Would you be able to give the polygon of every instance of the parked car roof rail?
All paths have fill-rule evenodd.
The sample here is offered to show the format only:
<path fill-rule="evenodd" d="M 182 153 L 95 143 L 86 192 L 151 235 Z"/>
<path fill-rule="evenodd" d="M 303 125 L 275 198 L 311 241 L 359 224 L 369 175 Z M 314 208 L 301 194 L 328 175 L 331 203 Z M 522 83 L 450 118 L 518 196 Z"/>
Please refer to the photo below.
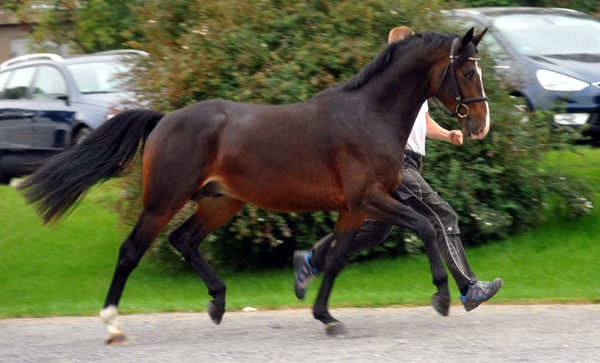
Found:
<path fill-rule="evenodd" d="M 118 55 L 122 54 L 123 55 L 130 54 L 134 54 L 139 55 L 146 56 L 150 55 L 148 53 L 143 51 L 132 49 L 120 49 L 116 50 L 112 50 L 97 52 L 93 54 L 98 55 Z"/>
<path fill-rule="evenodd" d="M 42 59 L 50 59 L 56 61 L 63 61 L 64 59 L 60 55 L 49 53 L 39 53 L 35 54 L 31 54 L 25 55 L 10 59 L 0 64 L 0 69 L 5 68 L 11 65 L 23 62 Z"/>

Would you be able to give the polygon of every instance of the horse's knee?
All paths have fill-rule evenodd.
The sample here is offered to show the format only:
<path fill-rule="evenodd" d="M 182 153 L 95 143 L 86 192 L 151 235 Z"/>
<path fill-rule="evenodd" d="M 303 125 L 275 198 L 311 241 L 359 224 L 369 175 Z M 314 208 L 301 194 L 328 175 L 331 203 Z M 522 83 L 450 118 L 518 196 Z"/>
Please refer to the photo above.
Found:
<path fill-rule="evenodd" d="M 427 247 L 428 242 L 434 243 L 437 239 L 437 234 L 432 224 L 428 220 L 424 219 L 416 222 L 414 227 L 415 227 L 416 232 L 422 240 Z"/>
<path fill-rule="evenodd" d="M 178 227 L 178 229 L 176 229 L 170 233 L 169 232 L 168 239 L 169 243 L 177 250 L 179 251 L 179 245 L 180 245 L 179 241 L 181 234 Z"/>
<path fill-rule="evenodd" d="M 335 253 L 331 253 L 327 255 L 325 263 L 325 273 L 333 274 L 334 276 L 337 275 L 343 266 L 343 265 L 345 258 L 345 254 Z"/>
<path fill-rule="evenodd" d="M 188 220 L 181 225 L 170 233 L 168 236 L 168 240 L 173 247 L 179 251 L 183 245 L 185 240 L 186 240 L 185 235 L 189 233 L 191 226 Z"/>
<path fill-rule="evenodd" d="M 185 258 L 190 255 L 197 252 L 198 247 L 201 240 L 202 240 L 202 236 L 198 233 L 198 229 L 195 228 L 191 229 L 177 229 L 169 234 L 168 239 L 172 246 Z"/>

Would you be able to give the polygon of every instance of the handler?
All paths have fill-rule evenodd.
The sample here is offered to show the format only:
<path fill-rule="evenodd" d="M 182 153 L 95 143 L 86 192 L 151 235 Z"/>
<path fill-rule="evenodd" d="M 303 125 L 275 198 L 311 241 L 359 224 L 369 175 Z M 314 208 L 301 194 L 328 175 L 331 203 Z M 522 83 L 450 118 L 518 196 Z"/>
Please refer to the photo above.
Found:
<path fill-rule="evenodd" d="M 459 146 L 463 143 L 463 133 L 459 130 L 449 131 L 443 128 L 429 116 L 426 100 L 419 113 L 407 142 L 403 165 L 401 183 L 391 196 L 409 206 L 416 212 L 427 218 L 436 230 L 440 252 L 460 291 L 459 297 L 467 311 L 471 311 L 494 296 L 503 285 L 503 279 L 497 278 L 491 282 L 478 280 L 470 267 L 459 236 L 458 218 L 456 213 L 430 186 L 422 177 L 423 160 L 426 137 L 443 140 Z M 310 251 L 295 251 L 293 261 L 295 272 L 294 289 L 298 299 L 304 299 L 309 282 L 324 269 L 325 257 L 333 238 L 333 234 L 328 234 L 316 243 Z M 375 220 L 366 219 L 354 238 L 350 253 L 373 247 L 383 242 L 391 232 L 394 226 Z M 389 43 L 401 40 L 414 35 L 413 30 L 402 26 L 392 29 L 389 35 Z"/>

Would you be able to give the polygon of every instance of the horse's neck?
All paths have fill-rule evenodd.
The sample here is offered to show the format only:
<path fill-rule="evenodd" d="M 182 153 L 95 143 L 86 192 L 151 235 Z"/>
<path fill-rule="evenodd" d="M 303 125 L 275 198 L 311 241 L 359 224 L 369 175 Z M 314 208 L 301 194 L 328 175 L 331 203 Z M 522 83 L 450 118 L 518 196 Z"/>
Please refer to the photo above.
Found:
<path fill-rule="evenodd" d="M 382 75 L 382 81 L 378 91 L 373 91 L 381 99 L 385 99 L 395 105 L 402 104 L 406 107 L 407 103 L 418 111 L 425 100 L 433 94 L 432 89 L 431 82 L 434 66 L 442 59 L 439 57 L 433 57 L 427 49 L 419 48 L 415 48 L 397 58 L 394 62 Z"/>
<path fill-rule="evenodd" d="M 401 145 L 405 145 L 420 109 L 431 93 L 431 87 L 432 67 L 441 60 L 429 56 L 421 48 L 404 54 L 395 60 L 377 79 L 367 85 L 363 91 L 368 95 L 365 99 L 376 107 L 382 110 L 381 122 L 386 122 L 391 132 L 397 135 Z"/>
<path fill-rule="evenodd" d="M 434 63 L 423 55 L 416 54 L 413 59 L 409 52 L 398 59 L 379 75 L 362 90 L 366 94 L 365 100 L 371 104 L 373 108 L 379 109 L 381 115 L 376 122 L 386 123 L 386 127 L 397 137 L 403 148 L 406 143 L 420 109 L 429 96 L 430 70 Z"/>

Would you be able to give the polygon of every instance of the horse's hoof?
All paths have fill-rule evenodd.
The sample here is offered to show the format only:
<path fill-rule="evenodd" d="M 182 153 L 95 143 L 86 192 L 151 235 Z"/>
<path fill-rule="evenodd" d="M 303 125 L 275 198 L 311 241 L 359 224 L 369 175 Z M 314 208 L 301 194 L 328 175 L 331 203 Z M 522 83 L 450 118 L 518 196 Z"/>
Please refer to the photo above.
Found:
<path fill-rule="evenodd" d="M 224 311 L 219 308 L 211 301 L 210 300 L 207 307 L 207 311 L 212 321 L 218 326 L 221 322 L 222 318 L 224 314 Z"/>
<path fill-rule="evenodd" d="M 442 297 L 436 294 L 433 294 L 431 304 L 436 311 L 443 316 L 448 316 L 449 312 L 450 303 L 450 299 L 445 297 Z"/>
<path fill-rule="evenodd" d="M 329 336 L 334 337 L 341 337 L 348 336 L 349 332 L 346 328 L 344 324 L 340 322 L 333 322 L 326 325 L 326 332 Z"/>
<path fill-rule="evenodd" d="M 106 340 L 106 344 L 109 345 L 117 345 L 128 344 L 130 343 L 125 336 L 124 333 L 114 333 L 116 334 L 111 334 Z"/>

